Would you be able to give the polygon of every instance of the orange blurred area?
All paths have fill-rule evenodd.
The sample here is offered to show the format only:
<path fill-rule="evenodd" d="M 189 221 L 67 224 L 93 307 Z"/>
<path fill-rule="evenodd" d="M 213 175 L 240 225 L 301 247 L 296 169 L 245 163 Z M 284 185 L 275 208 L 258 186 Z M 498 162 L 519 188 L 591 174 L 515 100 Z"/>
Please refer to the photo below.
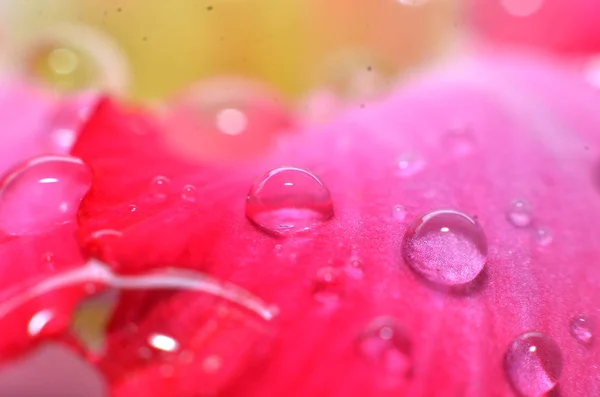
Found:
<path fill-rule="evenodd" d="M 453 0 L 274 0 L 180 0 L 173 2 L 158 0 L 87 0 L 39 0 L 32 2 L 12 0 L 3 12 L 3 66 L 14 73 L 23 74 L 62 90 L 98 87 L 112 93 L 136 99 L 155 100 L 174 94 L 194 82 L 216 75 L 241 75 L 270 84 L 288 96 L 297 97 L 323 84 L 347 95 L 360 93 L 408 69 L 443 53 L 457 35 L 457 2 Z"/>

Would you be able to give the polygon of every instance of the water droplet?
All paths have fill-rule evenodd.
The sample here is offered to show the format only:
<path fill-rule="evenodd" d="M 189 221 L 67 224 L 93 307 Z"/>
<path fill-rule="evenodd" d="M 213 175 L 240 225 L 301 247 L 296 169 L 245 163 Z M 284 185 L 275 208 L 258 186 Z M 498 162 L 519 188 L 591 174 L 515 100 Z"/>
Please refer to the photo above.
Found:
<path fill-rule="evenodd" d="M 270 147 L 276 140 L 292 127 L 295 121 L 293 115 L 285 105 L 278 92 L 260 83 L 240 78 L 225 78 L 221 77 L 207 80 L 189 87 L 169 104 L 164 120 L 168 134 L 164 135 L 166 143 L 178 153 L 194 160 L 227 160 L 258 155 Z"/>
<path fill-rule="evenodd" d="M 303 169 L 292 167 L 281 167 L 270 171 L 258 179 L 252 186 L 247 197 L 246 206 L 246 216 L 254 224 L 267 231 L 281 235 L 287 235 L 308 230 L 328 220 L 334 215 L 333 204 L 329 191 L 315 175 Z"/>
<path fill-rule="evenodd" d="M 54 270 L 54 265 L 55 267 L 54 260 L 54 255 L 52 252 L 48 252 L 44 254 L 43 253 L 41 260 L 42 269 L 47 270 Z"/>
<path fill-rule="evenodd" d="M 167 177 L 163 176 L 156 176 L 152 181 L 150 185 L 150 193 L 156 198 L 164 199 L 169 192 L 170 186 L 171 181 Z"/>
<path fill-rule="evenodd" d="M 543 7 L 544 0 L 501 0 L 501 4 L 510 15 L 517 17 L 527 17 L 532 15 L 539 11 Z"/>
<path fill-rule="evenodd" d="M 483 269 L 487 256 L 487 240 L 483 231 L 477 222 L 464 213 L 453 210 L 438 210 L 428 213 L 412 222 L 406 233 L 403 248 L 403 255 L 408 264 L 418 273 L 425 278 L 436 283 L 446 285 L 460 285 L 473 281 Z"/>
<path fill-rule="evenodd" d="M 534 237 L 536 241 L 539 246 L 547 246 L 551 244 L 553 240 L 553 237 L 551 231 L 546 227 L 541 226 L 535 229 L 534 233 Z"/>
<path fill-rule="evenodd" d="M 363 264 L 360 258 L 353 255 L 348 261 L 345 268 L 345 271 L 348 276 L 355 279 L 362 279 L 364 275 L 364 271 Z"/>
<path fill-rule="evenodd" d="M 554 341 L 541 333 L 535 332 L 531 332 L 523 334 L 513 341 L 508 348 L 505 358 L 505 368 L 508 378 L 515 389 L 525 397 L 535 397 L 544 395 L 555 387 L 562 372 L 563 361 L 561 351 Z"/>
<path fill-rule="evenodd" d="M 190 202 L 195 202 L 197 197 L 197 190 L 195 186 L 191 185 L 187 185 L 183 187 L 182 197 L 183 199 Z"/>
<path fill-rule="evenodd" d="M 131 204 L 133 205 L 129 205 L 129 211 L 132 212 L 136 212 L 138 208 L 136 207 L 138 206 Z"/>
<path fill-rule="evenodd" d="M 384 375 L 390 380 L 397 382 L 403 382 L 411 376 L 413 368 L 412 347 L 411 341 L 405 330 L 401 328 L 395 319 L 390 317 L 380 317 L 373 320 L 358 336 L 356 340 L 356 344 L 357 350 L 361 357 L 366 360 L 368 364 L 373 366 L 379 372 Z"/>
<path fill-rule="evenodd" d="M 392 210 L 392 215 L 395 220 L 400 221 L 404 221 L 407 215 L 407 213 L 405 209 L 402 205 L 395 205 Z"/>
<path fill-rule="evenodd" d="M 569 324 L 570 330 L 571 335 L 580 342 L 584 344 L 592 344 L 595 330 L 595 327 L 591 319 L 584 315 L 579 315 L 572 318 Z"/>
<path fill-rule="evenodd" d="M 459 156 L 464 156 L 472 153 L 475 147 L 475 139 L 468 129 L 464 128 L 454 128 L 447 132 L 443 137 L 443 144 L 444 148 L 454 155 Z"/>
<path fill-rule="evenodd" d="M 171 336 L 164 334 L 154 333 L 148 336 L 148 345 L 154 349 L 164 352 L 176 352 L 179 348 L 179 342 Z"/>
<path fill-rule="evenodd" d="M 338 269 L 330 267 L 322 267 L 317 273 L 313 287 L 313 296 L 316 300 L 325 305 L 330 306 L 337 304 L 342 293 L 342 284 L 340 271 Z"/>
<path fill-rule="evenodd" d="M 532 209 L 530 205 L 526 200 L 516 199 L 511 202 L 507 210 L 506 214 L 507 218 L 511 224 L 517 227 L 528 227 L 532 222 Z"/>
<path fill-rule="evenodd" d="M 410 177 L 417 174 L 422 171 L 425 167 L 425 161 L 419 157 L 410 153 L 409 155 L 405 155 L 399 158 L 397 162 L 398 172 L 401 177 Z"/>
<path fill-rule="evenodd" d="M 397 0 L 401 5 L 410 6 L 421 6 L 427 3 L 430 0 Z"/>
<path fill-rule="evenodd" d="M 76 213 L 83 197 L 90 187 L 92 177 L 90 169 L 79 158 L 64 156 L 42 156 L 29 161 L 15 169 L 4 177 L 0 185 L 0 228 L 7 234 L 16 235 L 33 234 L 46 232 L 59 225 L 75 221 Z"/>
<path fill-rule="evenodd" d="M 202 366 L 203 370 L 208 373 L 214 373 L 218 371 L 222 366 L 222 359 L 220 356 L 216 355 L 211 355 L 207 357 L 203 360 Z"/>

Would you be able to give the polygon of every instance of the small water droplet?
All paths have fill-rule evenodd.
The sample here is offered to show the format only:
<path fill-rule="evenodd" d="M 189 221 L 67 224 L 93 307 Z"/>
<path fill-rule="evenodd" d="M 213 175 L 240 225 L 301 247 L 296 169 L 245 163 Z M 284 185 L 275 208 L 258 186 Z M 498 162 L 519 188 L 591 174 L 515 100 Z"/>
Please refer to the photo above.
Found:
<path fill-rule="evenodd" d="M 132 212 L 136 212 L 137 210 L 137 206 L 135 205 L 129 205 L 129 211 Z"/>
<path fill-rule="evenodd" d="M 595 330 L 595 327 L 591 319 L 584 315 L 579 315 L 572 318 L 569 324 L 570 330 L 571 335 L 580 342 L 584 344 L 592 344 Z"/>
<path fill-rule="evenodd" d="M 410 6 L 421 6 L 427 3 L 430 0 L 397 0 L 401 5 Z"/>
<path fill-rule="evenodd" d="M 561 351 L 554 341 L 541 333 L 535 332 L 530 332 L 521 335 L 511 343 L 505 356 L 505 369 L 508 377 L 513 387 L 525 397 L 535 397 L 544 395 L 550 391 L 555 387 L 562 372 L 563 362 Z"/>
<path fill-rule="evenodd" d="M 367 363 L 375 368 L 379 374 L 384 375 L 387 381 L 393 381 L 396 383 L 402 383 L 411 377 L 413 369 L 412 346 L 411 340 L 403 328 L 402 329 L 394 318 L 390 317 L 380 317 L 373 320 L 358 336 L 356 340 L 356 347 L 359 354 Z"/>
<path fill-rule="evenodd" d="M 410 177 L 416 175 L 424 169 L 426 164 L 424 160 L 416 155 L 412 154 L 407 154 L 399 158 L 397 162 L 398 170 L 398 174 L 402 177 Z"/>
<path fill-rule="evenodd" d="M 348 276 L 354 279 L 362 279 L 364 275 L 364 270 L 362 261 L 359 257 L 353 256 L 348 260 L 345 269 L 345 271 Z"/>
<path fill-rule="evenodd" d="M 405 209 L 402 205 L 395 205 L 392 210 L 392 215 L 395 220 L 400 221 L 404 221 L 406 217 L 407 213 Z"/>
<path fill-rule="evenodd" d="M 183 187 L 182 197 L 183 199 L 190 202 L 195 202 L 197 197 L 197 190 L 195 186 L 191 185 L 187 185 Z"/>
<path fill-rule="evenodd" d="M 539 246 L 547 246 L 551 244 L 553 240 L 553 237 L 551 231 L 546 227 L 541 226 L 535 229 L 534 233 L 534 237 L 536 241 Z"/>
<path fill-rule="evenodd" d="M 0 227 L 5 233 L 13 235 L 20 235 L 40 233 L 46 232 L 59 225 L 75 221 L 76 213 L 83 197 L 90 187 L 92 177 L 90 169 L 78 158 L 66 156 L 42 156 L 29 161 L 16 168 L 4 177 L 0 185 Z"/>
<path fill-rule="evenodd" d="M 159 198 L 164 199 L 167 195 L 169 191 L 170 187 L 170 181 L 167 177 L 163 176 L 156 176 L 152 181 L 150 185 L 150 192 L 155 198 Z"/>
<path fill-rule="evenodd" d="M 52 252 L 48 252 L 44 254 L 43 253 L 41 260 L 41 264 L 43 269 L 48 270 L 54 270 L 54 255 Z"/>
<path fill-rule="evenodd" d="M 246 206 L 246 216 L 251 222 L 264 230 L 280 235 L 287 235 L 308 230 L 328 220 L 334 215 L 333 204 L 329 191 L 324 185 L 314 174 L 300 168 L 290 167 L 281 167 L 270 171 L 258 179 L 252 186 L 247 197 Z"/>
<path fill-rule="evenodd" d="M 342 293 L 342 284 L 340 271 L 338 269 L 330 267 L 322 267 L 317 273 L 313 287 L 313 296 L 316 300 L 325 305 L 330 306 L 337 304 Z"/>
<path fill-rule="evenodd" d="M 477 222 L 464 213 L 453 210 L 438 210 L 426 214 L 414 221 L 406 232 L 403 249 L 403 255 L 408 264 L 420 275 L 433 282 L 445 285 L 458 285 L 465 284 L 474 280 L 484 268 L 487 257 L 487 240 L 483 231 Z"/>
<path fill-rule="evenodd" d="M 517 227 L 528 227 L 532 222 L 532 209 L 530 205 L 527 201 L 520 199 L 514 199 L 510 204 L 507 210 L 506 214 L 507 218 L 511 224 Z"/>
<path fill-rule="evenodd" d="M 444 135 L 442 139 L 442 143 L 445 149 L 456 156 L 464 156 L 472 153 L 475 147 L 475 139 L 468 129 L 464 128 L 454 128 L 449 131 Z"/>

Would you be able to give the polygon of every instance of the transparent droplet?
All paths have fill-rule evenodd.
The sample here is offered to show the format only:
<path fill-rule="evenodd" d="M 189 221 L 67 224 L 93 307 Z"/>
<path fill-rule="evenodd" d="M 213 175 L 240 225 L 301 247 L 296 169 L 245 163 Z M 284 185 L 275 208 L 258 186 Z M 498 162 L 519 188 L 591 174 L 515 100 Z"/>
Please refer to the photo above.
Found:
<path fill-rule="evenodd" d="M 517 227 L 527 227 L 532 224 L 533 217 L 532 213 L 532 209 L 530 205 L 527 201 L 520 199 L 516 199 L 511 202 L 507 210 L 506 214 L 507 218 L 511 224 Z"/>
<path fill-rule="evenodd" d="M 511 15 L 517 17 L 527 17 L 532 15 L 539 11 L 542 7 L 545 0 L 500 0 L 502 5 L 506 11 Z"/>
<path fill-rule="evenodd" d="M 397 0 L 401 5 L 410 6 L 421 6 L 427 3 L 430 0 Z"/>
<path fill-rule="evenodd" d="M 443 137 L 443 145 L 445 149 L 456 156 L 464 156 L 472 153 L 475 148 L 475 139 L 468 129 L 462 128 L 455 128 L 447 132 Z"/>
<path fill-rule="evenodd" d="M 42 269 L 47 270 L 54 270 L 55 266 L 55 260 L 54 255 L 52 252 L 48 252 L 44 254 L 43 253 L 41 260 Z"/>
<path fill-rule="evenodd" d="M 77 211 L 83 197 L 91 186 L 92 175 L 90 169 L 79 158 L 64 156 L 42 156 L 31 160 L 15 169 L 5 176 L 0 184 L 0 229 L 8 234 L 15 235 L 36 234 L 46 232 L 59 225 L 75 221 Z"/>
<path fill-rule="evenodd" d="M 395 205 L 392 209 L 392 216 L 395 220 L 399 221 L 403 221 L 406 219 L 407 213 L 405 209 L 402 205 Z"/>
<path fill-rule="evenodd" d="M 248 194 L 246 204 L 246 216 L 250 221 L 264 230 L 280 235 L 287 235 L 308 230 L 324 222 L 333 217 L 334 213 L 332 200 L 329 191 L 321 181 L 313 174 L 303 169 L 292 167 L 281 167 L 270 171 L 258 179 L 252 186 Z"/>
<path fill-rule="evenodd" d="M 358 336 L 356 340 L 356 347 L 359 354 L 377 373 L 384 376 L 386 381 L 403 382 L 412 376 L 413 367 L 412 346 L 411 340 L 405 330 L 401 328 L 396 320 L 391 317 L 380 317 L 373 320 Z"/>
<path fill-rule="evenodd" d="M 132 204 L 133 205 L 129 205 L 129 208 L 128 206 L 130 212 L 136 212 L 138 210 L 137 206 Z"/>
<path fill-rule="evenodd" d="M 424 169 L 426 164 L 424 160 L 416 155 L 412 154 L 407 154 L 409 155 L 404 155 L 398 159 L 397 163 L 398 169 L 398 174 L 403 177 L 410 177 L 419 173 Z"/>
<path fill-rule="evenodd" d="M 551 244 L 553 240 L 553 237 L 551 231 L 546 227 L 541 226 L 543 227 L 539 227 L 534 230 L 534 236 L 536 241 L 539 246 L 547 246 Z"/>
<path fill-rule="evenodd" d="M 571 335 L 580 342 L 584 344 L 591 344 L 594 338 L 595 326 L 590 318 L 584 315 L 579 315 L 572 318 L 569 324 L 570 330 Z"/>
<path fill-rule="evenodd" d="M 403 248 L 403 254 L 406 261 L 418 274 L 431 281 L 440 284 L 453 286 L 468 283 L 475 279 L 483 269 L 487 258 L 487 239 L 482 229 L 477 222 L 464 213 L 453 210 L 438 210 L 426 214 L 412 222 L 406 233 Z"/>
<path fill-rule="evenodd" d="M 152 181 L 149 188 L 152 195 L 157 198 L 164 198 L 168 195 L 170 187 L 171 181 L 167 177 L 163 176 L 156 176 Z"/>
<path fill-rule="evenodd" d="M 294 117 L 277 91 L 260 83 L 241 78 L 217 77 L 190 86 L 170 102 L 164 115 L 165 129 L 165 142 L 178 153 L 193 160 L 236 160 L 243 157 L 251 157 L 262 153 L 274 144 L 278 138 L 286 133 L 294 123 Z"/>
<path fill-rule="evenodd" d="M 197 190 L 195 186 L 191 185 L 185 185 L 183 189 L 182 194 L 182 198 L 187 201 L 192 202 L 196 201 L 197 195 Z"/>
<path fill-rule="evenodd" d="M 341 274 L 338 269 L 330 267 L 322 267 L 317 273 L 313 287 L 313 297 L 322 304 L 329 305 L 336 305 L 342 294 L 342 286 Z"/>
<path fill-rule="evenodd" d="M 505 368 L 508 378 L 515 389 L 525 397 L 536 397 L 544 395 L 550 391 L 556 386 L 562 372 L 563 362 L 561 351 L 553 340 L 541 333 L 535 332 L 532 332 L 523 334 L 513 341 L 508 348 L 505 358 Z"/>
<path fill-rule="evenodd" d="M 362 279 L 364 275 L 364 271 L 363 264 L 362 260 L 357 256 L 353 256 L 347 261 L 345 271 L 348 276 L 354 279 Z"/>

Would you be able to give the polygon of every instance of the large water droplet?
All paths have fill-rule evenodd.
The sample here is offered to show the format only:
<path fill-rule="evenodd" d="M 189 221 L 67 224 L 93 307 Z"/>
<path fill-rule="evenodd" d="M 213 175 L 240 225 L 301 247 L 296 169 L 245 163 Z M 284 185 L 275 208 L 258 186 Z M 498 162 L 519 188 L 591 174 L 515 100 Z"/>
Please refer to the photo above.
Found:
<path fill-rule="evenodd" d="M 413 368 L 412 348 L 412 344 L 410 339 L 406 332 L 402 329 L 394 318 L 388 317 L 380 317 L 373 320 L 358 336 L 356 341 L 356 345 L 358 352 L 377 372 L 385 377 L 387 381 L 403 382 L 411 376 Z"/>
<path fill-rule="evenodd" d="M 414 221 L 406 232 L 403 249 L 404 258 L 413 269 L 422 276 L 435 283 L 453 286 L 468 283 L 475 279 L 484 267 L 487 255 L 487 240 L 483 231 L 477 222 L 464 213 L 453 210 L 438 210 L 426 214 Z"/>
<path fill-rule="evenodd" d="M 535 332 L 531 332 L 523 334 L 513 341 L 508 348 L 505 358 L 505 368 L 508 378 L 515 389 L 525 397 L 536 397 L 544 395 L 555 387 L 562 372 L 563 361 L 561 351 L 554 341 L 541 333 Z"/>
<path fill-rule="evenodd" d="M 579 315 L 572 318 L 569 324 L 570 330 L 571 335 L 580 342 L 584 344 L 591 344 L 593 340 L 595 330 L 595 326 L 590 318 L 584 315 Z"/>
<path fill-rule="evenodd" d="M 42 156 L 34 159 L 15 169 L 4 177 L 0 185 L 0 229 L 9 234 L 18 235 L 42 233 L 50 230 L 58 225 L 75 221 L 76 213 L 83 197 L 90 187 L 92 177 L 90 169 L 78 158 L 63 156 Z"/>
<path fill-rule="evenodd" d="M 532 213 L 532 209 L 530 205 L 526 200 L 516 199 L 511 202 L 507 210 L 506 216 L 510 223 L 517 227 L 528 227 L 532 222 L 533 218 Z"/>
<path fill-rule="evenodd" d="M 267 231 L 281 235 L 287 235 L 308 230 L 334 216 L 333 204 L 329 191 L 319 179 L 313 174 L 300 168 L 290 167 L 279 167 L 260 177 L 252 186 L 247 197 L 246 206 L 246 217 L 256 225 Z"/>

